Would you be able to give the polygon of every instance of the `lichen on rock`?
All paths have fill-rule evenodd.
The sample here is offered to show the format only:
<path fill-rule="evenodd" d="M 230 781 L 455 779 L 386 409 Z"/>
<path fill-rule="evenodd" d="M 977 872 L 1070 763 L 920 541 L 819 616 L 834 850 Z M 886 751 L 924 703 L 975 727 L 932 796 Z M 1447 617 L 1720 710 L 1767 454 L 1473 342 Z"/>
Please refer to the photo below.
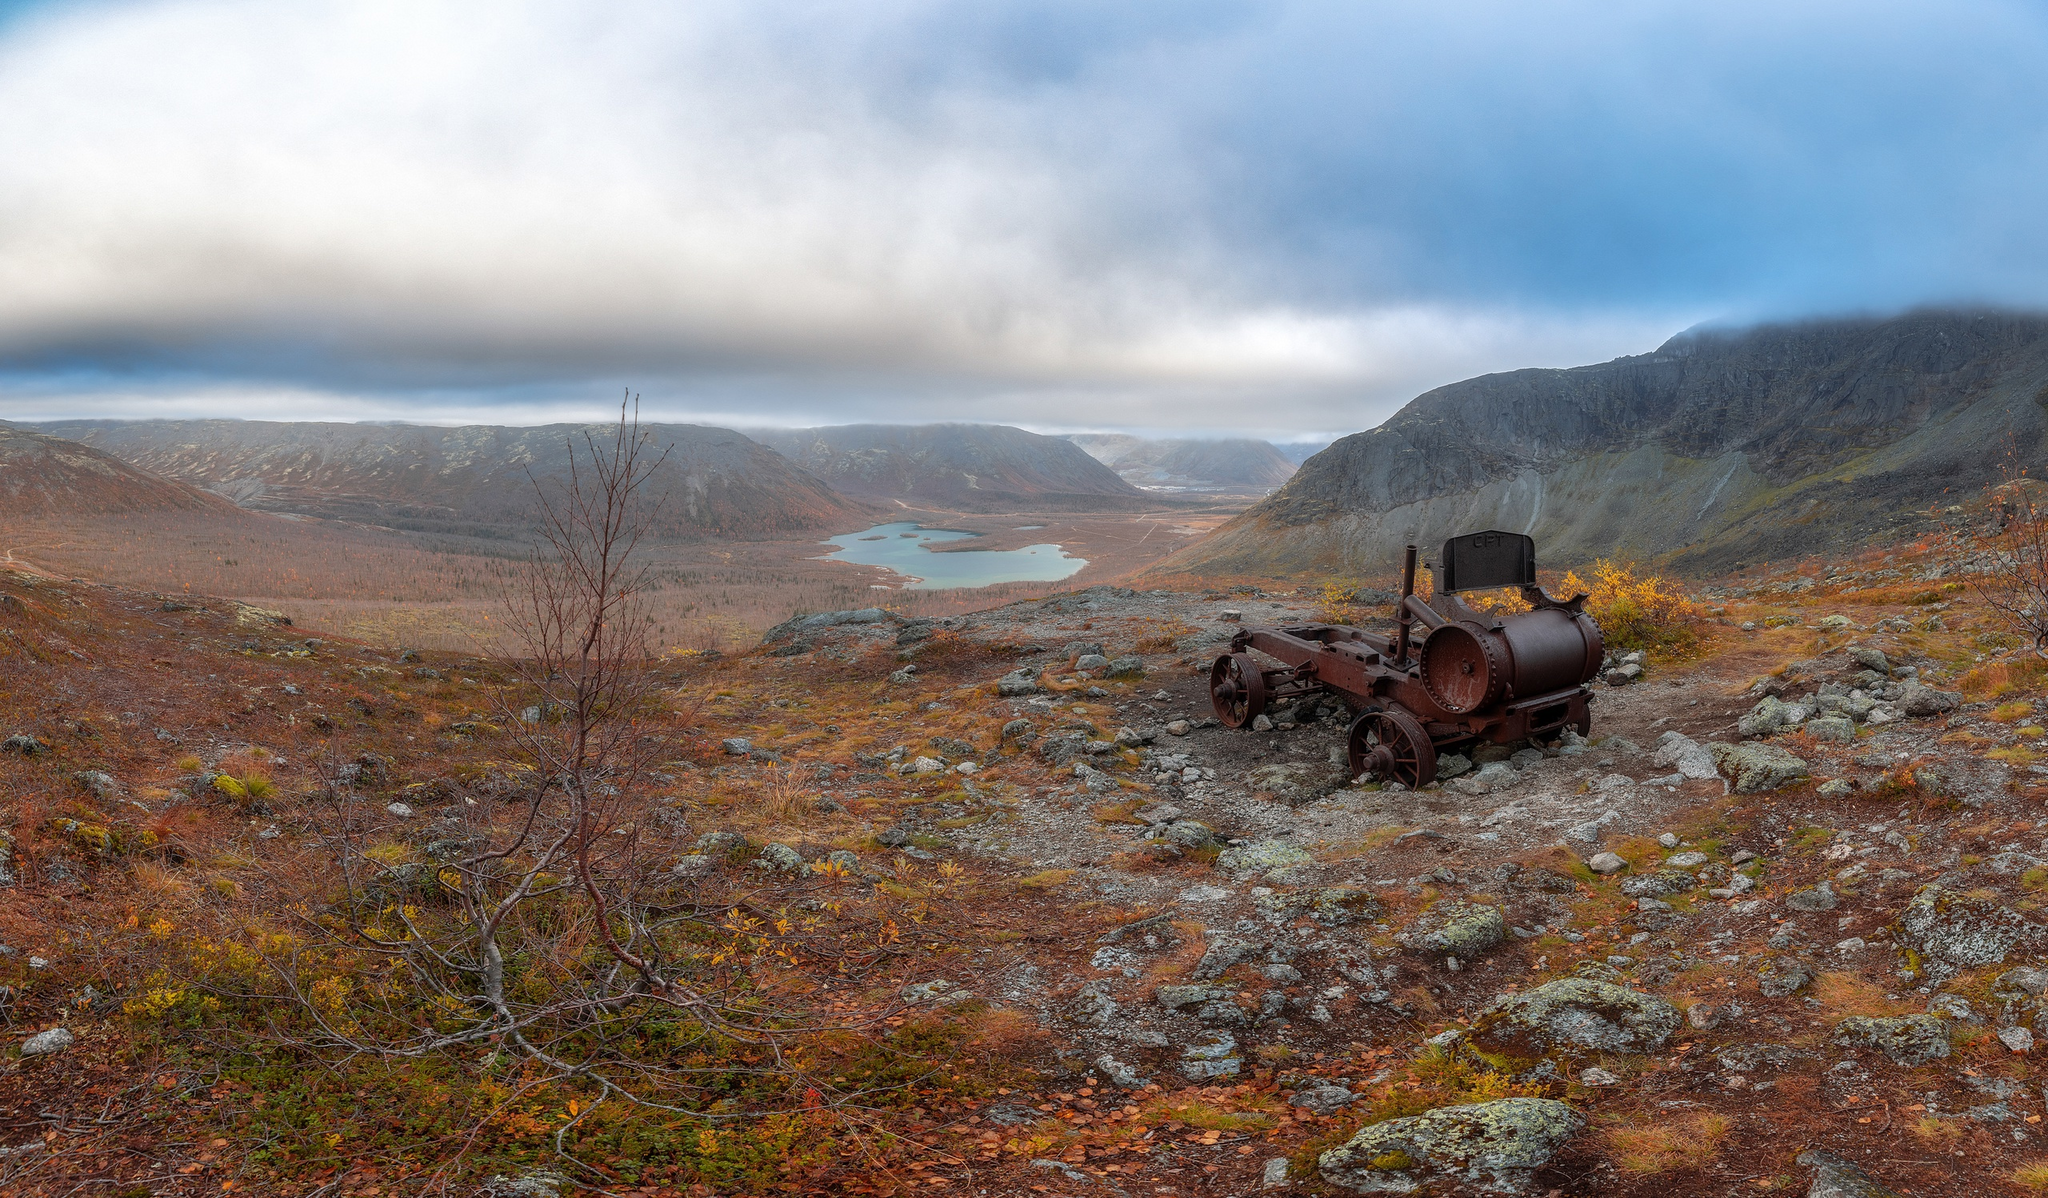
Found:
<path fill-rule="evenodd" d="M 1874 1048 L 1882 1052 L 1896 1064 L 1909 1067 L 1927 1064 L 1950 1055 L 1949 1022 L 1936 1014 L 1891 1017 L 1851 1016 L 1837 1025 L 1834 1034 L 1835 1041 L 1846 1046 Z"/>
<path fill-rule="evenodd" d="M 1343 1145 L 1323 1152 L 1316 1163 L 1325 1182 L 1359 1193 L 1413 1194 L 1434 1181 L 1446 1181 L 1486 1195 L 1527 1193 L 1534 1176 L 1584 1124 L 1584 1118 L 1565 1102 L 1542 1098 L 1514 1097 L 1487 1102 L 1439 1108 L 1422 1114 L 1384 1120 L 1365 1127 Z"/>
<path fill-rule="evenodd" d="M 1550 1052 L 1648 1051 L 1661 1047 L 1684 1020 L 1678 1009 L 1666 1000 L 1605 981 L 1573 976 L 1496 999 L 1475 1021 L 1471 1037 L 1484 1048 L 1537 1057 Z"/>

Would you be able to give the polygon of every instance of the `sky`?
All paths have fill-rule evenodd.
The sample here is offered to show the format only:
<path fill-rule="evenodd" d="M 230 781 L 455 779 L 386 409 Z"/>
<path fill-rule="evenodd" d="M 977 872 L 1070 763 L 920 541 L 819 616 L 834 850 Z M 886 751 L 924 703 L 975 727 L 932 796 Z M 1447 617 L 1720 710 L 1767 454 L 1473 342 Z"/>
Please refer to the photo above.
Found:
<path fill-rule="evenodd" d="M 0 1 L 0 418 L 196 416 L 520 423 L 603 415 L 631 388 L 652 417 L 744 426 L 981 419 L 1040 429 L 1314 438 L 1370 427 L 1425 389 L 1481 373 L 1644 353 L 1683 328 L 1963 304 L 2048 308 L 2048 8 L 2029 2 L 1442 3 L 996 0 L 612 0 L 249 2 L 241 0 Z"/>

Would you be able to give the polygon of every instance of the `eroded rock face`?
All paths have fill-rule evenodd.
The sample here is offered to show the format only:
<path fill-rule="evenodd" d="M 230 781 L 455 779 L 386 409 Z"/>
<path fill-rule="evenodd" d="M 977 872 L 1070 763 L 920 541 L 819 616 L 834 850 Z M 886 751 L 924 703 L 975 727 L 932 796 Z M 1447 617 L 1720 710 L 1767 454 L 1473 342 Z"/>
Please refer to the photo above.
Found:
<path fill-rule="evenodd" d="M 2016 947 L 2040 944 L 2048 935 L 2048 928 L 2030 922 L 2015 911 L 1992 900 L 1929 885 L 1910 900 L 1895 922 L 1900 942 L 1920 955 L 1930 976 L 1947 976 L 1959 968 L 1974 968 L 2003 962 Z"/>
<path fill-rule="evenodd" d="M 1523 1195 L 1531 1190 L 1534 1176 L 1583 1125 L 1584 1119 L 1568 1104 L 1550 1099 L 1520 1097 L 1441 1108 L 1419 1115 L 1390 1119 L 1362 1128 L 1348 1143 L 1320 1154 L 1317 1165 L 1325 1182 L 1359 1193 L 1411 1194 L 1438 1180 L 1463 1185 L 1470 1193 Z"/>
<path fill-rule="evenodd" d="M 1895 1017 L 1851 1016 L 1837 1025 L 1834 1035 L 1836 1042 L 1847 1046 L 1872 1048 L 1882 1052 L 1895 1063 L 1909 1067 L 1927 1064 L 1950 1055 L 1949 1022 L 1935 1014 Z"/>
<path fill-rule="evenodd" d="M 1499 998 L 1477 1017 L 1471 1036 L 1480 1046 L 1530 1056 L 1540 1056 L 1555 1051 L 1578 1052 L 1610 1051 L 1643 1052 L 1661 1047 L 1684 1020 L 1679 1010 L 1666 1000 L 1605 981 L 1574 977 L 1550 982 L 1527 991 Z"/>

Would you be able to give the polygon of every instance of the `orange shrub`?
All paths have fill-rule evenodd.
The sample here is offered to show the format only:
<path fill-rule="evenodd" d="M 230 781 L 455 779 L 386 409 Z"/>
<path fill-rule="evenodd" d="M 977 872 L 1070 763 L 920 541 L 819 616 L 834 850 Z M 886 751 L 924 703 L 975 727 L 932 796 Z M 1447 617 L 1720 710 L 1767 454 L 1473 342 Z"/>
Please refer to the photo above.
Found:
<path fill-rule="evenodd" d="M 1569 570 L 1560 581 L 1557 592 L 1564 598 L 1583 592 L 1588 595 L 1586 608 L 1599 623 L 1609 649 L 1649 651 L 1666 656 L 1682 656 L 1699 648 L 1704 610 L 1669 579 L 1653 574 L 1638 574 L 1633 565 L 1601 559 L 1592 564 L 1590 582 Z"/>

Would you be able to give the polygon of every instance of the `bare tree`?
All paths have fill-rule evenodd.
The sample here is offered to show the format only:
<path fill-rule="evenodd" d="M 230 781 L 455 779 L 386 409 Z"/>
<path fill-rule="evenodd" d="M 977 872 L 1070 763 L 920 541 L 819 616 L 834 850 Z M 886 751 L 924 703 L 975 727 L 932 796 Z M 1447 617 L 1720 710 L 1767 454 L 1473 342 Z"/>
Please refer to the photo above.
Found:
<path fill-rule="evenodd" d="M 499 712 L 528 766 L 516 787 L 460 798 L 462 837 L 441 839 L 438 861 L 380 859 L 365 812 L 339 777 L 330 789 L 345 899 L 325 915 L 307 914 L 319 947 L 368 963 L 360 980 L 322 970 L 308 950 L 273 959 L 273 971 L 319 1030 L 309 1044 L 324 1051 L 405 1058 L 475 1051 L 488 1067 L 517 1062 L 523 1089 L 572 1079 L 595 1094 L 555 1136 L 557 1146 L 599 1103 L 611 1097 L 710 1118 L 744 1118 L 692 1100 L 697 1081 L 744 1072 L 779 1075 L 797 1102 L 832 1102 L 832 1088 L 792 1064 L 784 1045 L 817 1030 L 762 975 L 794 976 L 801 962 L 843 968 L 845 958 L 818 916 L 793 917 L 730 877 L 695 880 L 659 867 L 646 841 L 652 807 L 644 792 L 649 753 L 675 732 L 657 689 L 644 604 L 648 576 L 633 560 L 656 512 L 639 501 L 646 481 L 663 461 L 624 404 L 615 431 L 572 446 L 567 476 L 539 491 L 542 539 L 506 606 L 513 633 L 492 657 L 518 684 Z M 675 1063 L 695 1045 L 746 1050 L 691 1069 Z M 686 1028 L 658 1051 L 646 1046 L 653 1018 Z M 831 881 L 808 874 L 779 884 L 783 891 Z"/>

